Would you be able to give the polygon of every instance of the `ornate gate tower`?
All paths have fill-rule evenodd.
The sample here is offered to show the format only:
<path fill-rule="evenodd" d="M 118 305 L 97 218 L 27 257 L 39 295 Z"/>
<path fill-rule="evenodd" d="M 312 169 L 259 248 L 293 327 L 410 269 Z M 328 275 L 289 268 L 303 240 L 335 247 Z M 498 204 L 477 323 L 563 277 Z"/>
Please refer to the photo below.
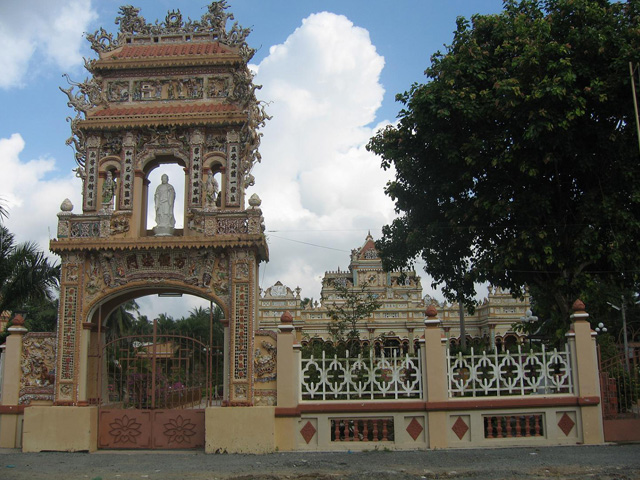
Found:
<path fill-rule="evenodd" d="M 99 326 L 109 312 L 126 300 L 150 294 L 183 293 L 210 299 L 222 308 L 225 316 L 225 401 L 230 405 L 252 405 L 253 393 L 253 358 L 258 288 L 258 266 L 269 259 L 259 198 L 254 194 L 245 206 L 245 189 L 253 184 L 252 167 L 260 158 L 258 129 L 267 118 L 254 93 L 256 88 L 246 64 L 253 55 L 245 40 L 249 32 L 236 24 L 227 31 L 227 20 L 232 19 L 224 0 L 212 3 L 199 21 L 183 20 L 180 11 L 169 12 L 163 23 L 147 23 L 134 7 L 122 7 L 116 21 L 120 30 L 115 36 L 102 29 L 87 38 L 99 58 L 85 62 L 91 77 L 82 83 L 75 83 L 65 92 L 77 114 L 71 121 L 72 136 L 68 142 L 74 144 L 83 193 L 81 213 L 73 213 L 69 200 L 62 203 L 56 239 L 51 242 L 51 250 L 61 256 L 62 263 L 56 380 L 56 405 L 87 405 L 101 396 L 97 385 Z M 184 179 L 163 177 L 155 186 L 149 183 L 149 172 L 170 163 L 183 167 Z M 175 228 L 175 218 L 184 217 L 184 228 Z M 147 224 L 148 212 L 156 223 Z M 184 212 L 174 211 L 183 203 Z"/>

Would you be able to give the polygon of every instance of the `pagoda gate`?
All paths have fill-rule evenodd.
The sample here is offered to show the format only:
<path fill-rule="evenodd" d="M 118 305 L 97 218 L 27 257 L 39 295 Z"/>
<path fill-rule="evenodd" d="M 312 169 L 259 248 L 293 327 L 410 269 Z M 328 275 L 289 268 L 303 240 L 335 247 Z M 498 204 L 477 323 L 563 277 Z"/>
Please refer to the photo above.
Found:
<path fill-rule="evenodd" d="M 67 141 L 75 147 L 78 177 L 82 178 L 82 212 L 75 213 L 68 199 L 61 204 L 57 233 L 49 248 L 62 258 L 55 397 L 56 406 L 81 406 L 99 403 L 107 383 L 97 381 L 101 367 L 101 327 L 107 315 L 125 301 L 151 294 L 190 294 L 212 301 L 223 310 L 225 331 L 223 405 L 246 406 L 253 404 L 253 363 L 259 263 L 269 260 L 259 197 L 246 198 L 246 189 L 255 183 L 250 169 L 260 158 L 258 150 L 260 136 L 257 131 L 267 118 L 256 96 L 247 64 L 254 52 L 245 41 L 249 31 L 235 24 L 228 30 L 225 0 L 212 3 L 199 21 L 184 20 L 179 11 L 170 11 L 163 23 L 147 23 L 134 7 L 122 7 L 116 21 L 120 30 L 115 36 L 102 29 L 87 38 L 99 58 L 85 61 L 91 77 L 64 90 L 77 114 L 71 121 L 72 137 Z M 182 166 L 183 179 L 163 175 L 161 183 L 151 184 L 150 173 L 171 164 Z M 184 217 L 184 228 L 176 228 L 176 218 Z"/>

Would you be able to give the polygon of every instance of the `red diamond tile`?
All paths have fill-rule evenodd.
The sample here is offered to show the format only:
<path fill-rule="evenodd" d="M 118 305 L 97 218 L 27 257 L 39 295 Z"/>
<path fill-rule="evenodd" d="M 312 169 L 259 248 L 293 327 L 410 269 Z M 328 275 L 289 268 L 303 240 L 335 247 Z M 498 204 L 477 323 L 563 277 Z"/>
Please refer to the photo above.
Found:
<path fill-rule="evenodd" d="M 453 425 L 452 429 L 461 441 L 469 429 L 469 428 L 465 421 L 461 418 L 463 417 L 458 417 L 457 421 Z"/>
<path fill-rule="evenodd" d="M 562 430 L 566 437 L 567 437 L 572 430 L 575 424 L 575 423 L 566 412 L 564 414 L 558 423 L 559 428 Z"/>
<path fill-rule="evenodd" d="M 417 440 L 417 439 L 422 432 L 423 428 L 417 420 L 416 418 L 413 418 L 407 427 L 407 431 L 414 441 Z"/>
<path fill-rule="evenodd" d="M 307 444 L 311 441 L 316 432 L 315 428 L 309 420 L 302 429 L 300 432 Z"/>

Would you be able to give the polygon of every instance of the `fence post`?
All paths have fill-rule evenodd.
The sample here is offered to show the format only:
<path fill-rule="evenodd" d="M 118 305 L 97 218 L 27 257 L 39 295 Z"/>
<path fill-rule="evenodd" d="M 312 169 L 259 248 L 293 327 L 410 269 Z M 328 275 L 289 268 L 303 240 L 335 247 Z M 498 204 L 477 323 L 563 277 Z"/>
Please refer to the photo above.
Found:
<path fill-rule="evenodd" d="M 4 355 L 4 371 L 2 377 L 2 404 L 0 408 L 0 448 L 16 448 L 20 447 L 18 439 L 22 436 L 19 427 L 19 418 L 23 411 L 23 407 L 18 404 L 21 379 L 21 364 L 23 337 L 28 331 L 24 326 L 24 320 L 21 314 L 16 314 L 12 321 L 12 326 L 8 328 L 9 335 L 6 340 L 6 347 Z"/>
<path fill-rule="evenodd" d="M 444 402 L 448 400 L 446 352 L 446 339 L 443 335 L 435 306 L 431 305 L 426 310 L 424 337 L 425 341 L 424 356 L 424 376 L 425 398 L 428 412 L 427 416 L 429 443 L 429 449 L 447 448 L 447 415 L 445 411 L 430 410 L 430 405 Z"/>
<path fill-rule="evenodd" d="M 295 428 L 297 424 L 297 416 L 296 412 L 300 396 L 300 381 L 299 377 L 300 365 L 300 352 L 296 344 L 295 329 L 293 325 L 293 317 L 289 311 L 285 311 L 280 318 L 281 322 L 278 327 L 277 342 L 277 374 L 276 383 L 277 391 L 276 428 L 275 443 L 279 450 L 284 451 L 294 450 L 296 443 Z"/>
<path fill-rule="evenodd" d="M 600 394 L 599 371 L 596 347 L 596 333 L 592 331 L 588 321 L 589 315 L 585 310 L 585 304 L 580 300 L 576 300 L 573 305 L 573 313 L 570 317 L 572 322 L 570 331 L 566 334 L 572 356 L 572 363 L 575 394 L 578 399 L 581 412 L 583 435 L 583 443 L 588 444 L 598 444 L 604 442 L 602 413 L 600 404 Z"/>

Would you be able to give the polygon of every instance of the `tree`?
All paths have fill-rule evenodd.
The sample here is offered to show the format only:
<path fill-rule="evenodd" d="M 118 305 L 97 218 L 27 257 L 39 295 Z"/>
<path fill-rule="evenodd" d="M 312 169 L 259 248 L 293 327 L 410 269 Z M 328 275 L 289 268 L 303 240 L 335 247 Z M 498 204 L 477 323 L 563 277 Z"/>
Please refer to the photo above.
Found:
<path fill-rule="evenodd" d="M 135 300 L 129 300 L 119 305 L 115 310 L 110 313 L 105 322 L 105 328 L 107 332 L 107 336 L 109 340 L 132 334 L 136 323 L 136 319 L 139 314 L 139 306 Z"/>
<path fill-rule="evenodd" d="M 380 308 L 382 304 L 378 301 L 373 293 L 369 290 L 366 282 L 361 283 L 358 287 L 345 285 L 334 281 L 333 287 L 339 300 L 327 306 L 327 312 L 331 320 L 328 326 L 328 330 L 333 338 L 335 343 L 344 342 L 350 354 L 358 354 L 360 351 L 360 338 L 359 325 L 361 321 L 367 318 L 376 310 Z"/>
<path fill-rule="evenodd" d="M 425 84 L 416 84 L 397 98 L 404 106 L 397 125 L 380 130 L 370 141 L 367 148 L 381 156 L 383 169 L 394 167 L 396 176 L 386 189 L 401 216 L 383 228 L 383 237 L 376 245 L 387 269 L 402 268 L 420 255 L 436 285 L 444 285 L 445 292 L 457 292 L 461 274 L 460 263 L 468 262 L 468 281 L 487 281 L 520 296 L 527 286 L 534 299 L 547 310 L 537 314 L 566 322 L 572 302 L 598 281 L 637 291 L 640 254 L 635 241 L 640 234 L 640 168 L 628 64 L 639 59 L 640 0 L 611 3 L 605 0 L 506 0 L 501 15 L 473 15 L 471 22 L 459 17 L 452 45 L 432 57 Z"/>
<path fill-rule="evenodd" d="M 199 339 L 208 344 L 209 340 L 210 308 L 196 307 L 189 312 L 189 316 L 182 318 L 176 322 L 176 331 L 182 334 L 190 337 Z M 216 304 L 213 309 L 212 322 L 213 331 L 212 336 L 213 345 L 222 345 L 224 342 L 224 331 L 221 321 L 223 317 L 223 311 Z"/>
<path fill-rule="evenodd" d="M 58 307 L 59 303 L 58 298 L 43 298 L 23 305 L 20 309 L 24 311 L 25 326 L 29 332 L 55 332 L 57 328 Z M 1 333 L 0 331 L 0 344 L 4 343 L 9 334 L 8 329 L 13 323 L 11 318 Z"/>
<path fill-rule="evenodd" d="M 37 245 L 31 242 L 16 244 L 15 237 L 4 225 L 0 225 L 0 311 L 12 311 L 23 308 L 27 305 L 47 300 L 54 300 L 60 274 L 60 265 L 51 265 L 43 252 L 39 251 Z M 0 216 L 3 216 L 1 209 Z"/>
<path fill-rule="evenodd" d="M 59 304 L 59 298 L 44 298 L 28 304 L 24 308 L 26 312 L 25 323 L 25 327 L 31 332 L 55 332 L 57 329 L 57 323 Z M 59 292 L 56 291 L 54 296 L 59 297 Z"/>

